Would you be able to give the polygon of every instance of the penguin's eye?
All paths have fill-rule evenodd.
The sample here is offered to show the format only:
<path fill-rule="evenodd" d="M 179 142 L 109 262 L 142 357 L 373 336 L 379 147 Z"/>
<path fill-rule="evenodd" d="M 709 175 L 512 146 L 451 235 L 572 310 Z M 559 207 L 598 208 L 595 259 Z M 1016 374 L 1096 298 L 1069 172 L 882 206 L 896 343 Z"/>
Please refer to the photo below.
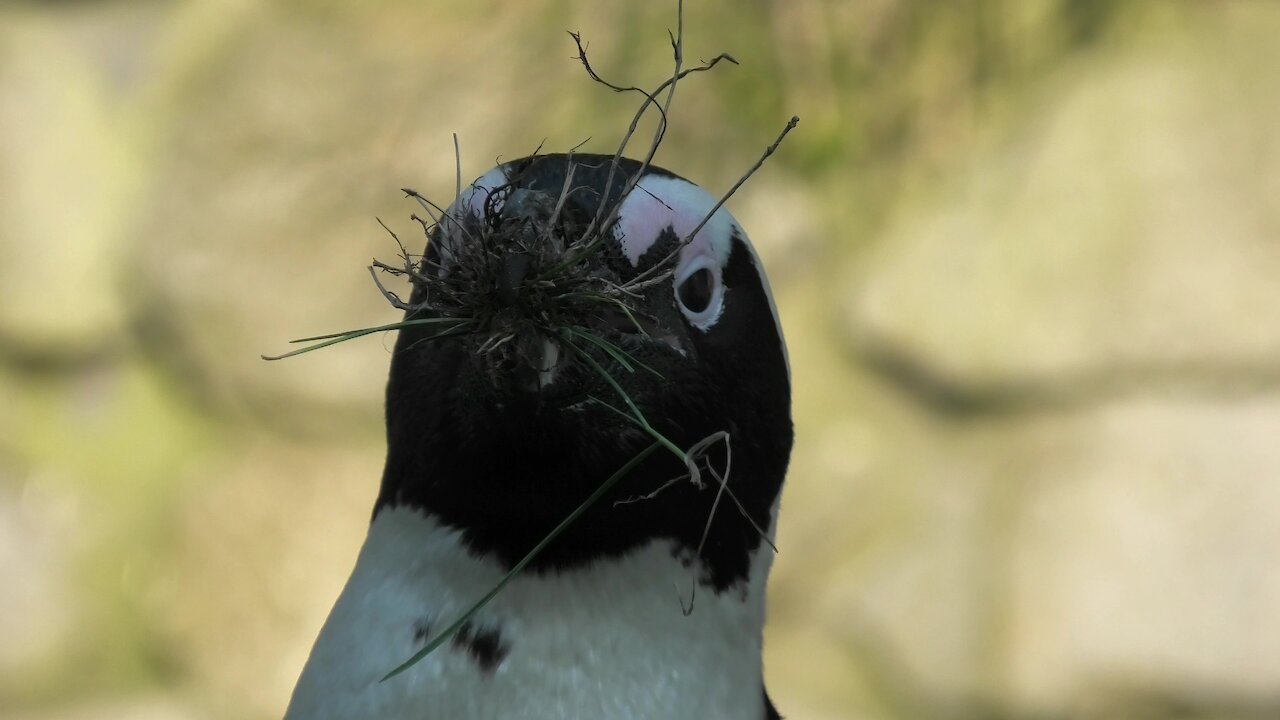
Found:
<path fill-rule="evenodd" d="M 705 330 L 714 324 L 719 315 L 721 302 L 723 295 L 719 276 L 711 261 L 704 260 L 676 274 L 675 294 L 682 311 L 693 325 Z"/>
<path fill-rule="evenodd" d="M 678 297 L 683 308 L 690 313 L 697 314 L 704 312 L 710 304 L 712 299 L 714 278 L 709 268 L 701 268 L 684 280 L 677 288 Z"/>

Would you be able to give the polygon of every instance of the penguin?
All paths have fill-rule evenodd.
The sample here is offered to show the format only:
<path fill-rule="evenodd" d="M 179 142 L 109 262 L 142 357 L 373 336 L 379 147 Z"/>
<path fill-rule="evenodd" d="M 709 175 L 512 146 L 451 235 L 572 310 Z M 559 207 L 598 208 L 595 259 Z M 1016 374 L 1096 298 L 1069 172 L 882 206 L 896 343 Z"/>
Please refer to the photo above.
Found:
<path fill-rule="evenodd" d="M 789 362 L 778 314 L 763 267 L 742 227 L 705 189 L 660 167 L 608 155 L 550 154 L 503 162 L 464 188 L 428 233 L 427 249 L 416 265 L 405 318 L 458 318 L 461 333 L 427 323 L 401 325 L 390 362 L 385 405 L 387 456 L 369 530 L 353 571 L 313 645 L 288 705 L 285 720 L 568 718 L 759 720 L 780 717 L 764 687 L 762 652 L 766 591 L 779 503 L 793 440 Z M 395 677 L 383 678 L 450 626 L 609 478 L 630 462 L 635 466 L 573 522 L 446 642 Z M 694 468 L 666 447 L 645 454 L 655 439 L 628 410 L 627 402 L 678 449 L 702 448 Z"/>

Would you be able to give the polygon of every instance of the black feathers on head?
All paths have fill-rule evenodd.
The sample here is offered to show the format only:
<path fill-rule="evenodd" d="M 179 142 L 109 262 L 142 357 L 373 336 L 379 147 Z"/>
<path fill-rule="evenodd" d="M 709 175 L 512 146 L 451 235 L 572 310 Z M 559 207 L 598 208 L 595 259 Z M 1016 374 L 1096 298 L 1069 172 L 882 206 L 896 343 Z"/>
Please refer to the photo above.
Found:
<path fill-rule="evenodd" d="M 513 565 L 607 478 L 653 440 L 617 410 L 625 402 L 580 353 L 586 353 L 616 381 L 655 428 L 686 450 L 717 432 L 729 433 L 733 465 L 728 485 L 749 517 L 727 500 L 717 508 L 702 555 L 707 583 L 720 590 L 747 576 L 750 553 L 759 546 L 784 477 L 792 441 L 789 379 L 769 299 L 746 239 L 735 231 L 721 275 L 726 289 L 724 312 L 709 332 L 691 328 L 679 309 L 671 277 L 624 293 L 608 293 L 674 257 L 681 240 L 668 228 L 634 266 L 622 253 L 608 228 L 590 228 L 620 197 L 627 178 L 641 167 L 625 159 L 605 192 L 611 156 L 553 155 L 518 160 L 504 166 L 507 184 L 490 192 L 481 213 L 445 221 L 432 237 L 422 274 L 435 279 L 417 284 L 408 316 L 455 317 L 472 323 L 468 332 L 438 340 L 430 327 L 403 327 L 396 343 L 387 394 L 388 457 L 377 507 L 407 505 L 420 508 L 461 529 L 470 548 Z M 701 489 L 685 478 L 647 499 L 618 504 L 619 500 L 648 495 L 686 472 L 681 460 L 664 451 L 652 455 L 538 556 L 531 568 L 542 571 L 573 566 L 627 551 L 653 538 L 669 538 L 681 552 L 692 553 L 699 545 L 718 488 L 709 472 Z M 695 274 L 684 281 L 678 296 L 686 306 L 706 304 L 704 281 Z M 628 371 L 616 357 L 565 329 L 591 334 L 619 348 L 642 366 Z M 554 380 L 539 387 L 538 374 L 548 363 L 548 343 L 557 346 Z M 710 449 L 705 461 L 722 470 L 728 459 L 723 443 Z M 676 177 L 652 166 L 648 174 Z M 665 332 L 673 342 L 654 340 Z"/>

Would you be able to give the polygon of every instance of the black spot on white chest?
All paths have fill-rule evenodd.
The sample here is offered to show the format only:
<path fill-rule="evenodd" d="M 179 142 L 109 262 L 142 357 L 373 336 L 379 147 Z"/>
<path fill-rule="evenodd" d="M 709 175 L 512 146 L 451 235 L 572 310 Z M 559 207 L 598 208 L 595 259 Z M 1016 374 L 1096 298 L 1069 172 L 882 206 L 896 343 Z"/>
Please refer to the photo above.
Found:
<path fill-rule="evenodd" d="M 451 640 L 452 649 L 467 653 L 483 673 L 491 675 L 508 655 L 510 647 L 503 639 L 499 629 L 491 627 L 478 627 L 471 622 L 465 622 Z"/>
<path fill-rule="evenodd" d="M 449 651 L 467 656 L 485 676 L 491 676 L 510 653 L 511 645 L 503 636 L 500 626 L 492 625 L 481 625 L 468 620 L 460 627 L 449 641 Z M 432 638 L 432 632 L 435 622 L 430 614 L 414 621 L 410 629 L 415 647 L 425 647 Z"/>

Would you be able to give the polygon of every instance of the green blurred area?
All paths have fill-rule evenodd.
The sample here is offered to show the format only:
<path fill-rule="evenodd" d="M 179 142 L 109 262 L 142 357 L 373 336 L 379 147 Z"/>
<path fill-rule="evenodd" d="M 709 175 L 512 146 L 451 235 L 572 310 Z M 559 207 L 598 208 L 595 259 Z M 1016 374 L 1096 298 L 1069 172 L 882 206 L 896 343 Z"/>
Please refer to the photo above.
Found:
<path fill-rule="evenodd" d="M 788 718 L 1273 718 L 1280 707 L 1280 227 L 1280 6 L 1270 0 L 910 0 L 688 1 L 684 19 L 689 61 L 728 52 L 739 61 L 681 83 L 658 162 L 714 191 L 730 188 L 793 114 L 801 126 L 730 203 L 768 267 L 792 353 L 798 440 L 783 508 L 765 654 L 769 691 Z M 396 252 L 373 218 L 413 235 L 401 186 L 444 198 L 454 191 L 453 133 L 458 133 L 464 181 L 533 149 L 613 152 L 637 104 L 588 81 L 565 30 L 581 31 L 600 74 L 622 84 L 655 85 L 669 73 L 674 3 L 187 0 L 7 3 L 0 15 L 0 718 L 278 718 L 314 635 L 355 558 L 382 465 L 381 401 L 390 341 L 372 338 L 276 364 L 259 360 L 292 339 L 396 318 L 367 278 L 368 259 Z"/>

